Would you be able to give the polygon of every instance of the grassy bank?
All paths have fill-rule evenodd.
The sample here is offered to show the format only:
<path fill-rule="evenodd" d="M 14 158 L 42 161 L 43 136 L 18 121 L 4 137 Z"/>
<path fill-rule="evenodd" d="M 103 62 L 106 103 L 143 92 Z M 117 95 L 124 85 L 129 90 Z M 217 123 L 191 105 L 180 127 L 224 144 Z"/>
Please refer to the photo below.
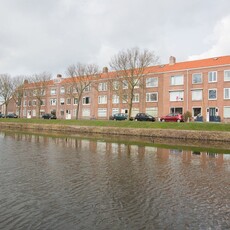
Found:
<path fill-rule="evenodd" d="M 161 129 L 165 129 L 188 130 L 211 131 L 219 131 L 230 132 L 230 123 L 214 123 L 208 122 L 210 123 L 202 122 L 176 123 L 168 122 L 164 123 L 160 122 L 148 122 L 126 121 L 122 121 L 100 120 L 55 120 L 33 119 L 25 119 L 21 118 L 17 119 L 10 119 L 2 118 L 4 119 L 0 119 L 0 122 L 12 122 L 21 123 L 44 124 L 49 124 L 70 125 L 83 126 L 110 127 L 133 128 L 140 128 Z"/>

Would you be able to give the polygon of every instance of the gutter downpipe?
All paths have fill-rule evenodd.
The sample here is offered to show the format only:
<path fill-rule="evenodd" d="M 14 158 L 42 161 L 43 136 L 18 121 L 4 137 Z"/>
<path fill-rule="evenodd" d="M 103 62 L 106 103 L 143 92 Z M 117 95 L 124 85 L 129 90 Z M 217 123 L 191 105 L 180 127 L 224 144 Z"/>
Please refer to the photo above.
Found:
<path fill-rule="evenodd" d="M 189 71 L 187 68 L 187 88 L 186 92 L 187 90 L 186 94 L 187 94 L 186 98 L 186 102 L 187 106 L 186 105 L 187 110 L 186 113 L 188 110 L 188 106 L 189 108 L 188 103 L 189 100 L 188 99 L 189 96 L 188 91 L 188 87 L 189 83 L 188 85 L 189 77 L 188 73 Z"/>

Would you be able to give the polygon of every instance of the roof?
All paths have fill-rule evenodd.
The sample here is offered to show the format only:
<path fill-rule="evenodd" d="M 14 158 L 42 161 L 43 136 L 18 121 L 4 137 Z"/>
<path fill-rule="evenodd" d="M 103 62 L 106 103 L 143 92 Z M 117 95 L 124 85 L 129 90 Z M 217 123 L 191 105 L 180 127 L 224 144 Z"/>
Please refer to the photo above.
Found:
<path fill-rule="evenodd" d="M 152 73 L 157 72 L 157 73 L 177 71 L 184 70 L 194 69 L 208 67 L 219 66 L 226 65 L 230 65 L 230 56 L 220 56 L 222 57 L 217 57 L 205 59 L 196 60 L 192 61 L 180 62 L 173 64 L 169 65 L 171 64 L 160 65 L 149 67 L 147 69 L 148 73 Z"/>

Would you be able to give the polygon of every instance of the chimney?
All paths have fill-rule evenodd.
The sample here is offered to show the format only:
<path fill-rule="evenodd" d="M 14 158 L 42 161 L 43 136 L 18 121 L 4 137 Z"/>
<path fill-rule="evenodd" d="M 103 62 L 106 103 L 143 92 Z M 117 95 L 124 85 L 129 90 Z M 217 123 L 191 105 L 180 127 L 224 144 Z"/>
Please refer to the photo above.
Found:
<path fill-rule="evenodd" d="M 61 74 L 57 74 L 57 78 L 62 78 L 62 75 Z"/>
<path fill-rule="evenodd" d="M 174 56 L 170 56 L 169 61 L 169 65 L 174 65 L 176 62 L 176 58 Z"/>
<path fill-rule="evenodd" d="M 26 78 L 24 81 L 24 84 L 28 84 L 28 80 Z"/>
<path fill-rule="evenodd" d="M 103 73 L 108 73 L 108 67 L 103 67 Z"/>

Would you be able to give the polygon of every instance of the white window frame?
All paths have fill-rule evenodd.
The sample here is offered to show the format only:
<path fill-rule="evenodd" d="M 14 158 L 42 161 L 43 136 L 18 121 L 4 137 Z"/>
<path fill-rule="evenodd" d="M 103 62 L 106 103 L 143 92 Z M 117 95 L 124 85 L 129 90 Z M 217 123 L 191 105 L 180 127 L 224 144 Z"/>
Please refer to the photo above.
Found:
<path fill-rule="evenodd" d="M 123 80 L 122 83 L 122 88 L 124 89 L 128 89 L 128 81 L 127 80 Z"/>
<path fill-rule="evenodd" d="M 119 104 L 119 96 L 115 94 L 112 96 L 112 103 L 115 104 Z"/>
<path fill-rule="evenodd" d="M 170 85 L 173 86 L 180 85 L 184 85 L 184 75 L 173 75 L 175 76 L 171 76 L 170 79 Z"/>
<path fill-rule="evenodd" d="M 170 97 L 170 101 L 176 101 L 174 102 L 179 101 L 177 102 L 181 101 L 184 101 L 184 90 L 178 90 L 176 91 L 169 91 Z"/>
<path fill-rule="evenodd" d="M 91 91 L 91 84 L 90 84 L 86 86 L 84 90 L 84 92 L 88 92 Z M 76 91 L 76 88 L 75 89 Z"/>
<path fill-rule="evenodd" d="M 107 117 L 107 109 L 105 108 L 98 108 L 98 117 Z"/>
<path fill-rule="evenodd" d="M 158 92 L 149 92 L 151 93 L 146 93 L 146 102 L 158 102 Z M 153 100 L 155 99 L 151 96 L 156 95 L 156 100 Z"/>
<path fill-rule="evenodd" d="M 223 109 L 223 114 L 224 118 L 230 118 L 230 106 L 224 106 Z"/>
<path fill-rule="evenodd" d="M 101 95 L 99 96 L 98 97 L 98 104 L 107 104 L 107 95 Z"/>
<path fill-rule="evenodd" d="M 60 94 L 64 94 L 65 92 L 65 87 L 61 87 L 60 90 Z"/>
<path fill-rule="evenodd" d="M 208 100 L 217 100 L 217 89 L 208 89 Z M 210 98 L 210 91 L 215 91 L 216 93 L 216 97 L 214 98 Z"/>
<path fill-rule="evenodd" d="M 60 98 L 60 105 L 64 105 L 65 103 L 65 98 Z"/>
<path fill-rule="evenodd" d="M 158 87 L 158 77 L 150 77 L 152 78 L 147 78 L 146 81 L 146 88 Z"/>
<path fill-rule="evenodd" d="M 56 95 L 56 88 L 52 88 L 50 91 L 50 95 Z"/>
<path fill-rule="evenodd" d="M 192 76 L 192 84 L 201 84 L 203 82 L 203 78 L 202 73 L 193 73 Z M 198 77 L 198 81 L 197 79 Z"/>
<path fill-rule="evenodd" d="M 210 83 L 217 82 L 217 71 L 212 71 L 208 72 L 208 82 Z"/>
<path fill-rule="evenodd" d="M 112 108 L 112 115 L 117 114 L 115 113 L 119 113 L 119 108 Z"/>
<path fill-rule="evenodd" d="M 140 80 L 138 79 L 134 79 L 134 88 L 136 88 L 134 89 L 139 88 Z"/>
<path fill-rule="evenodd" d="M 191 93 L 192 93 L 192 101 L 199 101 L 203 100 L 203 90 L 201 89 L 193 89 Z"/>
<path fill-rule="evenodd" d="M 224 81 L 230 81 L 230 70 L 225 70 L 224 73 Z"/>
<path fill-rule="evenodd" d="M 119 83 L 120 85 L 119 81 L 113 81 L 112 85 L 113 83 L 113 90 L 118 90 L 119 88 Z"/>
<path fill-rule="evenodd" d="M 76 105 L 78 104 L 78 98 L 74 98 L 73 104 Z"/>
<path fill-rule="evenodd" d="M 139 103 L 139 94 L 137 93 L 136 92 L 133 96 L 132 102 L 135 103 Z"/>
<path fill-rule="evenodd" d="M 50 98 L 50 105 L 52 106 L 56 106 L 57 104 L 57 99 L 56 98 L 52 98 L 51 100 Z"/>
<path fill-rule="evenodd" d="M 71 100 L 72 102 L 71 98 L 67 98 L 66 100 L 66 104 L 69 105 L 71 105 Z"/>
<path fill-rule="evenodd" d="M 224 88 L 224 99 L 230 99 L 230 88 Z"/>
<path fill-rule="evenodd" d="M 107 82 L 102 82 L 98 84 L 98 91 L 107 91 L 108 87 Z"/>
<path fill-rule="evenodd" d="M 89 105 L 91 101 L 90 97 L 86 96 L 88 97 L 83 97 L 82 100 L 82 104 L 85 105 Z"/>

